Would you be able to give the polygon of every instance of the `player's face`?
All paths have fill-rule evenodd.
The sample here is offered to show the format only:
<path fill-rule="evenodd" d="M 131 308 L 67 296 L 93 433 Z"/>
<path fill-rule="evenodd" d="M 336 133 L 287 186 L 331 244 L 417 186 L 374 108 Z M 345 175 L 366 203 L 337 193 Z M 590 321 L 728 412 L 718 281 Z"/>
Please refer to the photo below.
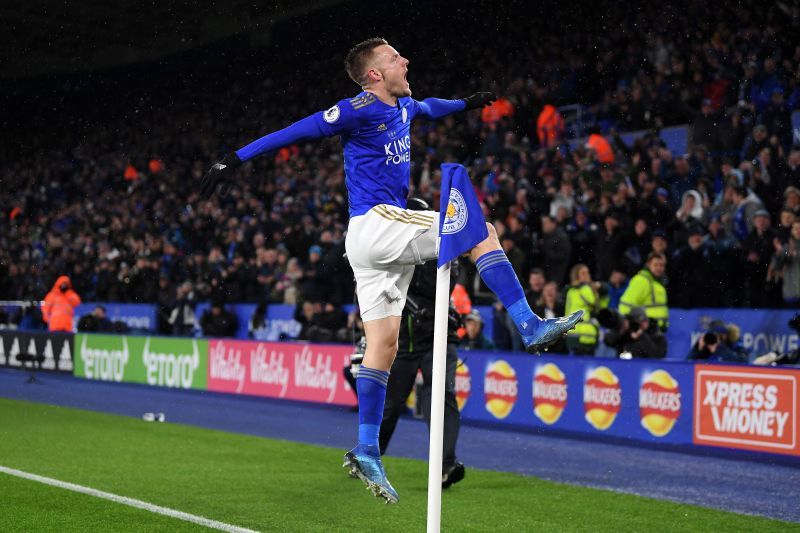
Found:
<path fill-rule="evenodd" d="M 391 45 L 382 45 L 374 49 L 374 52 L 377 59 L 376 64 L 376 70 L 382 75 L 386 88 L 391 95 L 395 97 L 403 97 L 411 95 L 410 85 L 407 80 L 407 76 L 409 60 L 403 57 Z"/>

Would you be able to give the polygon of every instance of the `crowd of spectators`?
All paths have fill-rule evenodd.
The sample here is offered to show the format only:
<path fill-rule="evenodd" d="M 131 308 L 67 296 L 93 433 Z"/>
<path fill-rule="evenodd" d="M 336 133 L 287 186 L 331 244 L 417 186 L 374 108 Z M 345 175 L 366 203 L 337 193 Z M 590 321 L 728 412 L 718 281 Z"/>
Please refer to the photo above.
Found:
<path fill-rule="evenodd" d="M 667 18 L 657 7 L 609 4 L 600 22 L 588 16 L 573 22 L 574 32 L 538 21 L 510 26 L 483 49 L 484 35 L 448 40 L 450 56 L 471 64 L 468 74 L 459 65 L 442 81 L 442 62 L 406 41 L 403 52 L 412 58 L 409 77 L 415 97 L 465 95 L 477 88 L 496 90 L 502 97 L 496 108 L 453 116 L 434 123 L 418 121 L 413 126 L 411 193 L 438 205 L 439 163 L 456 160 L 467 165 L 482 205 L 522 283 L 537 294 L 529 300 L 538 314 L 558 316 L 563 310 L 563 293 L 570 267 L 581 262 L 618 297 L 627 279 L 638 271 L 651 251 L 666 254 L 669 307 L 797 307 L 800 297 L 800 147 L 792 144 L 790 116 L 800 101 L 800 10 L 795 4 L 742 2 L 727 10 L 689 1 L 674 3 Z M 179 76 L 168 72 L 164 87 L 132 85 L 123 93 L 134 98 L 133 109 L 117 101 L 118 113 L 101 111 L 94 99 L 117 99 L 113 93 L 84 93 L 85 108 L 67 110 L 83 120 L 53 137 L 38 131 L 24 148 L 4 146 L 5 163 L 0 170 L 0 300 L 40 300 L 59 275 L 66 274 L 84 301 L 157 302 L 173 332 L 196 327 L 184 311 L 193 301 L 281 303 L 320 306 L 334 323 L 321 329 L 337 330 L 345 320 L 334 308 L 353 301 L 352 273 L 343 254 L 348 212 L 341 151 L 337 138 L 289 147 L 245 164 L 230 195 L 201 202 L 196 193 L 198 180 L 215 157 L 357 91 L 329 57 L 304 57 L 313 78 L 334 80 L 323 87 L 283 77 L 287 69 L 265 69 L 269 57 L 255 56 L 248 61 L 262 69 L 227 71 L 224 83 L 195 81 L 192 74 L 204 65 L 185 65 Z M 582 103 L 611 151 L 566 143 L 565 132 L 536 130 L 545 105 Z M 670 153 L 656 130 L 675 123 L 689 123 L 689 153 Z M 473 269 L 464 268 L 461 281 L 477 303 L 487 293 Z M 653 131 L 626 145 L 617 132 L 638 129 Z M 231 327 L 215 315 L 213 327 Z"/>

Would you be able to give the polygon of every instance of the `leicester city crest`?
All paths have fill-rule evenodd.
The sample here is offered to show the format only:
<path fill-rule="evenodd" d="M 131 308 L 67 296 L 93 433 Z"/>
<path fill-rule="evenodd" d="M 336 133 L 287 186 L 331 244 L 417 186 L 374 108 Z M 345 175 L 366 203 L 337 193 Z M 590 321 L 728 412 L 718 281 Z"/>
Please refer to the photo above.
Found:
<path fill-rule="evenodd" d="M 468 214 L 467 205 L 463 196 L 457 188 L 451 188 L 449 200 L 446 211 L 442 228 L 442 234 L 451 234 L 456 233 L 466 226 L 468 218 Z"/>

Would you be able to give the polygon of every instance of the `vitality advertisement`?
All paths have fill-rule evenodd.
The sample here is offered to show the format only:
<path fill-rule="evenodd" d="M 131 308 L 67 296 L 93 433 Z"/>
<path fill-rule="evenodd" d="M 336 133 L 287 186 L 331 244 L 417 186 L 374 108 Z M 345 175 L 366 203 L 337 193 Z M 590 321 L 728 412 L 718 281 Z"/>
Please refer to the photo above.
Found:
<path fill-rule="evenodd" d="M 298 343 L 280 343 L 215 339 L 209 341 L 208 390 L 222 392 L 341 405 L 356 405 L 356 396 L 343 376 L 343 368 L 350 363 L 351 346 Z"/>

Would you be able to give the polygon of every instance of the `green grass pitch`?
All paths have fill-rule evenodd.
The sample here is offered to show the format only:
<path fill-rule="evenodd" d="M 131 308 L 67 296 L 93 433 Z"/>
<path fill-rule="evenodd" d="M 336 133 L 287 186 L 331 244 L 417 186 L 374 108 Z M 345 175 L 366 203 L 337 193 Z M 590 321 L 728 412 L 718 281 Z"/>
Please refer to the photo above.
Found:
<path fill-rule="evenodd" d="M 427 464 L 421 461 L 388 457 L 385 466 L 402 499 L 398 505 L 386 506 L 370 495 L 359 481 L 348 478 L 341 466 L 343 450 L 234 434 L 169 423 L 148 423 L 137 419 L 26 402 L 0 399 L 0 465 L 137 499 L 222 522 L 261 531 L 425 531 Z M 466 480 L 443 493 L 442 531 L 611 531 L 800 531 L 800 525 L 599 490 L 559 484 L 513 474 L 469 469 Z M 201 531 L 204 527 L 131 507 L 0 473 L 0 531 Z"/>

